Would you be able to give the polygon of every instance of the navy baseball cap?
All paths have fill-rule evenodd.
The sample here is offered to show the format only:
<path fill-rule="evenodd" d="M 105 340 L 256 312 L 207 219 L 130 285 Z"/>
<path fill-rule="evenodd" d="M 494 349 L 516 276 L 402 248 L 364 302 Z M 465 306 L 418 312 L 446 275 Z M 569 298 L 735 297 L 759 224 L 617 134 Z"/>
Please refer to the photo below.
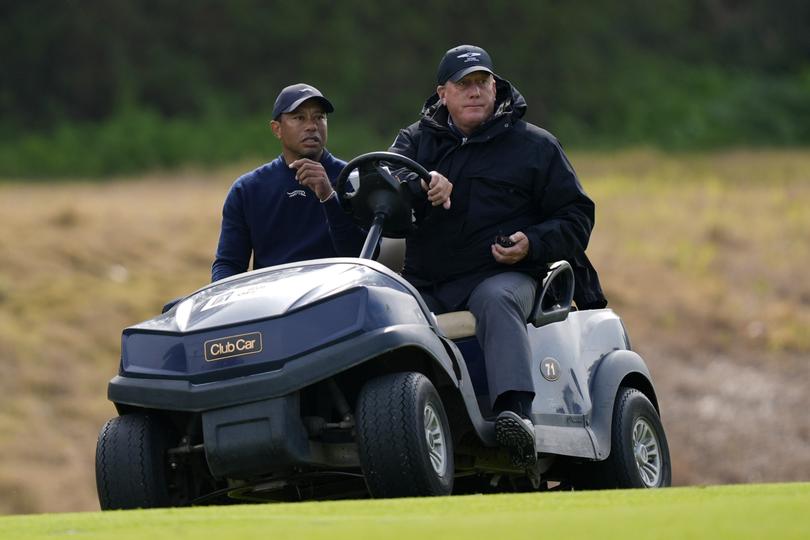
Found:
<path fill-rule="evenodd" d="M 437 84 L 444 85 L 448 80 L 456 82 L 468 74 L 475 71 L 484 71 L 494 74 L 492 62 L 488 53 L 483 49 L 479 47 L 471 45 L 461 45 L 451 49 L 446 52 L 439 65 L 437 75 Z"/>
<path fill-rule="evenodd" d="M 319 90 L 312 86 L 304 83 L 298 83 L 284 88 L 278 96 L 275 102 L 273 112 L 273 119 L 276 120 L 284 113 L 288 113 L 296 109 L 300 104 L 309 99 L 315 98 L 322 103 L 325 113 L 332 113 L 334 109 L 333 105 L 325 98 Z"/>

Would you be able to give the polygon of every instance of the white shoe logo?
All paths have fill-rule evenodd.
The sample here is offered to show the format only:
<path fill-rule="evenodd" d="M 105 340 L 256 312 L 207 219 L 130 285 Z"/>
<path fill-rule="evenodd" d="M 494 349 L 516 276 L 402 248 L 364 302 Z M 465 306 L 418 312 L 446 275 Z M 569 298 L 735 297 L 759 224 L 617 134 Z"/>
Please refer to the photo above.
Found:
<path fill-rule="evenodd" d="M 295 191 L 287 192 L 287 194 L 288 198 L 292 198 L 297 196 L 306 197 L 306 192 L 303 190 L 293 190 Z"/>
<path fill-rule="evenodd" d="M 481 56 L 481 53 L 477 53 L 471 52 L 469 53 L 465 53 L 461 55 L 458 55 L 457 58 L 461 59 L 465 59 L 465 63 L 470 62 L 480 62 L 479 58 L 476 57 Z"/>

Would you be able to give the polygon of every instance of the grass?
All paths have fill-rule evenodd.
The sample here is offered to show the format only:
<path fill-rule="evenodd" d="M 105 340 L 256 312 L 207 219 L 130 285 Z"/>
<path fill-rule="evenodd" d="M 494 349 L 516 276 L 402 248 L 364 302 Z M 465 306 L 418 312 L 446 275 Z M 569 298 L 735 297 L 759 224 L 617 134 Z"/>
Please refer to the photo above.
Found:
<path fill-rule="evenodd" d="M 752 151 L 672 155 L 641 150 L 609 154 L 573 154 L 571 158 L 588 192 L 597 201 L 597 224 L 589 249 L 612 305 L 624 318 L 634 342 L 650 362 L 665 407 L 664 420 L 671 440 L 676 484 L 810 480 L 807 448 L 810 443 L 810 423 L 800 412 L 810 406 L 805 389 L 810 345 L 810 281 L 805 278 L 810 259 L 807 237 L 810 225 L 810 151 Z M 0 363 L 0 514 L 94 510 L 97 506 L 93 473 L 94 448 L 99 427 L 116 411 L 106 399 L 106 383 L 117 371 L 121 329 L 157 314 L 165 300 L 191 292 L 208 282 L 224 196 L 234 178 L 255 163 L 207 171 L 187 170 L 105 182 L 0 183 Z M 777 409 L 756 434 L 747 429 L 730 439 L 710 414 L 736 398 L 755 396 Z M 751 366 L 740 388 L 718 368 L 717 355 Z M 729 386 L 713 390 L 692 386 L 714 373 Z M 784 380 L 766 381 L 766 376 L 785 372 Z M 751 400 L 747 418 L 753 418 L 758 401 Z M 722 404 L 701 401 L 722 395 Z M 763 391 L 745 392 L 764 381 Z"/>
<path fill-rule="evenodd" d="M 446 539 L 494 538 L 531 539 L 547 536 L 558 536 L 573 540 L 599 538 L 603 540 L 634 538 L 739 540 L 750 538 L 804 539 L 810 535 L 810 523 L 806 511 L 810 498 L 810 484 L 772 484 L 699 488 L 678 488 L 654 491 L 623 491 L 472 496 L 412 499 L 232 506 L 226 507 L 7 517 L 0 519 L 0 538 L 52 539 L 77 537 L 89 540 L 99 538 L 170 540 L 189 538 L 200 540 L 229 538 L 252 539 L 322 539 L 334 540 L 439 538 Z"/>

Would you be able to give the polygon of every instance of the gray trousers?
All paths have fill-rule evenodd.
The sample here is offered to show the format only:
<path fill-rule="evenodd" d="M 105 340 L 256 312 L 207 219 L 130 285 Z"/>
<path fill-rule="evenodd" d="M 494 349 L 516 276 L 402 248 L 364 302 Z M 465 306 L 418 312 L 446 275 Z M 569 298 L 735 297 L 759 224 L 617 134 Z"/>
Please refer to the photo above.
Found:
<path fill-rule="evenodd" d="M 531 374 L 531 354 L 526 323 L 532 309 L 537 287 L 537 280 L 526 274 L 519 272 L 503 272 L 484 280 L 474 288 L 467 301 L 466 308 L 473 313 L 476 319 L 476 336 L 483 350 L 487 374 L 490 405 L 494 405 L 496 398 L 507 391 L 534 392 Z M 431 309 L 437 305 L 430 291 L 420 291 Z"/>
<path fill-rule="evenodd" d="M 468 302 L 468 308 L 476 317 L 476 336 L 483 349 L 487 373 L 490 402 L 492 406 L 499 395 L 507 391 L 520 391 L 534 393 L 531 371 L 531 353 L 526 324 L 532 308 L 538 282 L 529 275 L 518 272 L 505 272 L 486 279 L 473 290 Z"/>

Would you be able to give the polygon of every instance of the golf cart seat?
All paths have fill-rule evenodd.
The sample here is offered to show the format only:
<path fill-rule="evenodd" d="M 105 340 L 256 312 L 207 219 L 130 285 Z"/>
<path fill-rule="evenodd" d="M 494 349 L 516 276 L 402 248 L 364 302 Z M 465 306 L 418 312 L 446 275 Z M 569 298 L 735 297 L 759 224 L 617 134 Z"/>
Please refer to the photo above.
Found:
<path fill-rule="evenodd" d="M 440 314 L 436 317 L 438 325 L 444 335 L 453 340 L 474 336 L 476 320 L 473 314 L 469 311 L 458 311 Z M 380 252 L 377 261 L 397 273 L 401 273 L 404 261 L 405 245 L 405 239 L 389 238 L 381 238 Z"/>
<path fill-rule="evenodd" d="M 475 335 L 476 320 L 474 315 L 469 311 L 458 311 L 440 314 L 436 316 L 438 325 L 444 335 L 451 340 L 456 340 L 468 337 L 471 337 Z"/>
<path fill-rule="evenodd" d="M 551 264 L 536 295 L 533 309 L 528 321 L 536 327 L 564 320 L 570 312 L 573 300 L 574 282 L 573 270 L 567 261 L 558 261 Z M 474 336 L 476 321 L 474 315 L 469 311 L 457 311 L 436 315 L 438 326 L 446 337 L 453 340 Z M 404 266 L 405 240 L 397 238 L 382 238 L 377 261 L 399 274 Z"/>

